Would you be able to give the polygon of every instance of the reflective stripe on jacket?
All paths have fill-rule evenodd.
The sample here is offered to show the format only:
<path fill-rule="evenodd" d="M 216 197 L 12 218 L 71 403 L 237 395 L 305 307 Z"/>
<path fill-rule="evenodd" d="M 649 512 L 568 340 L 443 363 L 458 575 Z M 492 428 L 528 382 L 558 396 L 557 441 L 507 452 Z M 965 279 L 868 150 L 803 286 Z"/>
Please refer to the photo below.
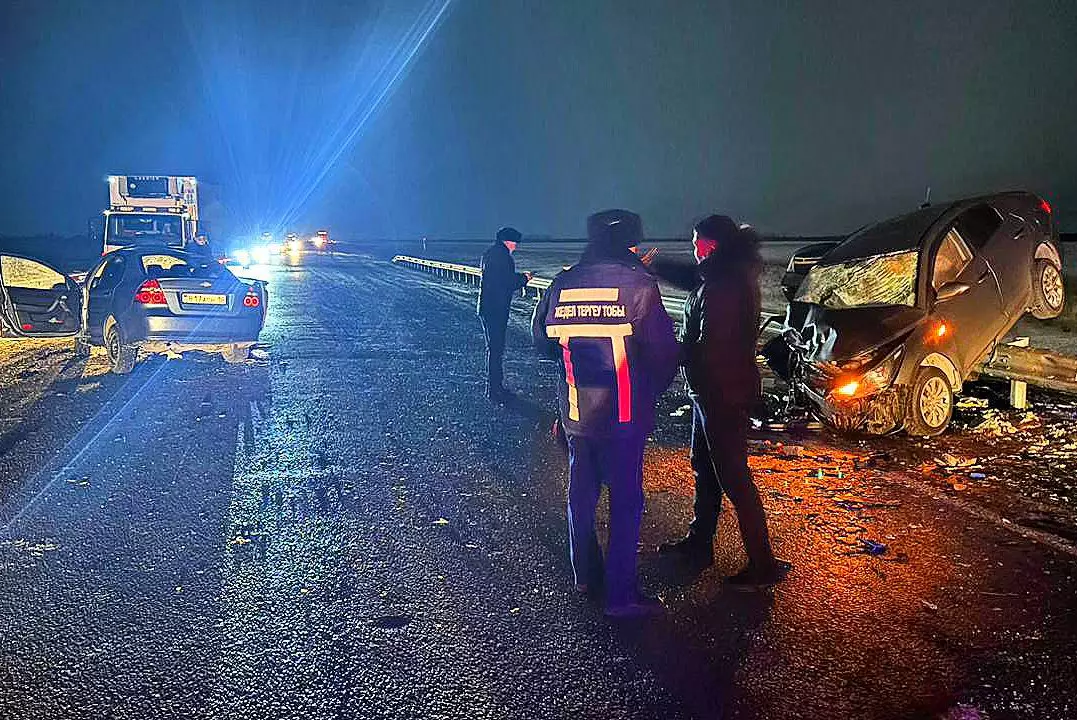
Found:
<path fill-rule="evenodd" d="M 559 402 L 562 420 L 567 435 L 607 437 L 647 433 L 654 427 L 654 403 L 675 375 L 679 354 L 672 321 L 663 307 L 657 283 L 634 257 L 630 259 L 603 259 L 581 263 L 558 274 L 535 311 L 532 329 L 535 345 L 547 355 L 561 360 L 562 373 L 559 379 Z"/>

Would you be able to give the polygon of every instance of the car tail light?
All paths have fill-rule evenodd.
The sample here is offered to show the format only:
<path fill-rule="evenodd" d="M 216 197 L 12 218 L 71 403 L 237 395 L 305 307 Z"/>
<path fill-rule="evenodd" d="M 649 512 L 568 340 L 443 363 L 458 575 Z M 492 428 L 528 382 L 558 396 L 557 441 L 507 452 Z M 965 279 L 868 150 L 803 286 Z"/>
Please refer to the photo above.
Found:
<path fill-rule="evenodd" d="M 156 279 L 149 279 L 143 283 L 136 292 L 135 299 L 137 303 L 149 306 L 163 306 L 167 305 L 166 299 L 163 291 L 159 283 Z"/>
<path fill-rule="evenodd" d="M 1049 215 L 1052 213 L 1052 208 L 1048 201 L 1041 198 L 1040 207 L 1043 211 Z"/>
<path fill-rule="evenodd" d="M 260 300 L 253 287 L 249 289 L 243 301 L 243 306 L 251 308 L 257 308 L 260 304 Z"/>

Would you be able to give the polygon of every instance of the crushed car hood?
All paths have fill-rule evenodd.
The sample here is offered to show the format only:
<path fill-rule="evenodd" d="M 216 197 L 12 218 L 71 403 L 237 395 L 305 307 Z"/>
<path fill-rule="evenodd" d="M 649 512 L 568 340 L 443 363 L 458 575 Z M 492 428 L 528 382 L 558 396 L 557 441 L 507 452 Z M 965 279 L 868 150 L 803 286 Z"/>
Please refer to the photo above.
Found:
<path fill-rule="evenodd" d="M 874 307 L 843 309 L 829 309 L 815 304 L 795 304 L 799 306 L 791 309 L 790 318 L 801 318 L 800 322 L 791 322 L 790 326 L 800 333 L 802 341 L 809 346 L 808 359 L 813 362 L 841 364 L 859 355 L 873 351 L 906 335 L 927 317 L 927 313 L 920 309 L 903 306 Z"/>

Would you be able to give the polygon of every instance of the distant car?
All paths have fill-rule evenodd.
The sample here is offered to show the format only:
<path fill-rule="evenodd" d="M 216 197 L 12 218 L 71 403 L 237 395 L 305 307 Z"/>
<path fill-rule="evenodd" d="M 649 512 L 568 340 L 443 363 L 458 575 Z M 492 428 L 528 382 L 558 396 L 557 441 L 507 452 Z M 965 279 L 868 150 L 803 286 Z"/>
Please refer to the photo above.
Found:
<path fill-rule="evenodd" d="M 332 247 L 335 243 L 335 240 L 331 239 L 328 230 L 318 230 L 316 234 L 311 239 L 311 243 L 317 252 L 322 253 L 331 251 Z"/>
<path fill-rule="evenodd" d="M 91 344 L 105 346 L 112 371 L 121 375 L 134 369 L 139 352 L 158 353 L 197 350 L 221 353 L 229 363 L 246 359 L 264 324 L 268 298 L 265 282 L 240 280 L 213 258 L 161 246 L 121 249 L 108 254 L 89 272 L 84 286 L 36 258 L 0 253 L 0 316 L 14 334 L 24 337 L 78 337 L 77 348 L 85 353 Z"/>
<path fill-rule="evenodd" d="M 839 428 L 885 434 L 904 427 L 913 436 L 931 436 L 946 430 L 952 415 L 954 397 L 1026 311 L 1040 319 L 1058 317 L 1066 303 L 1058 238 L 1049 203 L 1030 193 L 1009 192 L 930 207 L 862 229 L 823 255 L 807 273 L 788 308 L 783 335 L 767 344 L 763 351 L 775 373 L 790 381 L 793 391 L 825 421 Z"/>

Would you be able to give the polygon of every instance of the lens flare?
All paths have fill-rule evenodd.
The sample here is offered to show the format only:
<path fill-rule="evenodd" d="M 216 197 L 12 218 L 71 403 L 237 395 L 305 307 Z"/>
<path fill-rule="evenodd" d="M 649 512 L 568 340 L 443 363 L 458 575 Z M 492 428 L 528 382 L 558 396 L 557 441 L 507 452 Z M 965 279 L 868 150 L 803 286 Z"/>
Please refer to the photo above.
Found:
<path fill-rule="evenodd" d="M 312 201 L 322 198 L 325 182 L 337 168 L 351 173 L 345 161 L 370 122 L 379 113 L 453 5 L 455 0 L 417 0 L 397 2 L 344 20 L 340 12 L 327 23 L 334 10 L 291 16 L 287 22 L 268 22 L 256 1 L 222 5 L 206 0 L 181 5 L 203 81 L 203 90 L 216 150 L 219 184 L 227 188 L 228 198 L 220 204 L 229 216 L 226 221 L 236 236 L 267 227 L 276 231 L 295 225 Z"/>

